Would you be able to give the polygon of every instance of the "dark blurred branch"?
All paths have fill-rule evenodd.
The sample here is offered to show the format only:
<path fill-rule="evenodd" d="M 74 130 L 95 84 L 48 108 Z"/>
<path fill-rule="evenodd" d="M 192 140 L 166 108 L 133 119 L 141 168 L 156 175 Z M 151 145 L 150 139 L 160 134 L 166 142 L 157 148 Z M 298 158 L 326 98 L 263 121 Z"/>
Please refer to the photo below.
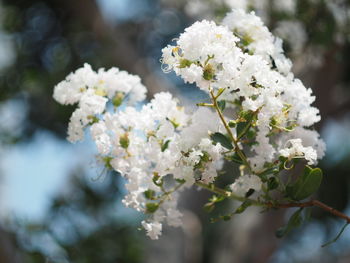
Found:
<path fill-rule="evenodd" d="M 333 109 L 330 110 L 327 114 L 328 116 L 333 117 L 337 117 L 341 116 L 346 113 L 349 112 L 350 108 L 350 100 L 348 100 L 337 107 Z"/>
<path fill-rule="evenodd" d="M 5 263 L 18 263 L 22 262 L 19 258 L 19 254 L 18 256 L 15 246 L 14 248 L 14 243 L 16 242 L 12 242 L 11 243 L 12 239 L 9 234 L 8 234 L 5 232 L 0 228 L 0 262 Z"/>
<path fill-rule="evenodd" d="M 334 45 L 328 49 L 324 56 L 324 61 L 323 66 L 316 71 L 313 75 L 313 81 L 312 86 L 317 94 L 316 107 L 320 109 L 322 120 L 327 120 L 330 112 L 329 109 L 334 109 L 337 107 L 333 99 L 332 101 L 334 88 L 341 78 L 343 73 L 343 67 L 339 62 L 337 58 L 337 54 L 342 54 L 345 48 L 339 45 Z M 324 121 L 319 124 L 323 125 Z"/>

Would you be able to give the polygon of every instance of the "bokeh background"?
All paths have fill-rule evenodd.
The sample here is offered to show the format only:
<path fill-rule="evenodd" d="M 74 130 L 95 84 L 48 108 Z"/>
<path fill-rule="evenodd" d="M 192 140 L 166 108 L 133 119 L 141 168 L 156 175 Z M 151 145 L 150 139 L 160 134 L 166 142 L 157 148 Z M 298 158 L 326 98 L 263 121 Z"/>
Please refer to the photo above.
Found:
<path fill-rule="evenodd" d="M 312 88 L 317 98 L 315 104 L 321 111 L 322 121 L 316 125 L 327 145 L 327 153 L 320 165 L 326 177 L 316 198 L 350 215 L 349 193 L 350 176 L 350 1 L 342 0 L 92 0 L 1 0 L 0 5 L 0 263 L 34 262 L 80 263 L 145 262 L 189 263 L 268 262 L 274 263 L 311 262 L 350 262 L 350 229 L 346 230 L 338 242 L 323 249 L 321 245 L 335 236 L 344 222 L 317 209 L 313 210 L 311 221 L 281 240 L 275 237 L 274 231 L 284 223 L 291 211 L 273 211 L 263 214 L 252 208 L 228 222 L 210 223 L 210 216 L 201 208 L 209 196 L 206 192 L 189 191 L 184 193 L 181 206 L 184 213 L 184 226 L 178 229 L 166 228 L 160 240 L 151 242 L 139 228 L 142 215 L 123 207 L 120 201 L 124 193 L 123 180 L 118 174 L 105 171 L 94 160 L 95 146 L 89 141 L 72 145 L 65 141 L 67 123 L 73 108 L 61 106 L 52 99 L 53 87 L 68 74 L 87 62 L 95 69 L 115 66 L 141 76 L 148 89 L 148 98 L 158 91 L 169 91 L 180 98 L 184 105 L 204 100 L 206 96 L 191 85 L 186 85 L 173 74 L 163 74 L 160 65 L 161 48 L 170 43 L 183 29 L 199 19 L 212 19 L 218 21 L 233 7 L 256 11 L 275 34 L 284 39 L 284 48 L 294 64 L 293 71 L 306 85 Z"/>

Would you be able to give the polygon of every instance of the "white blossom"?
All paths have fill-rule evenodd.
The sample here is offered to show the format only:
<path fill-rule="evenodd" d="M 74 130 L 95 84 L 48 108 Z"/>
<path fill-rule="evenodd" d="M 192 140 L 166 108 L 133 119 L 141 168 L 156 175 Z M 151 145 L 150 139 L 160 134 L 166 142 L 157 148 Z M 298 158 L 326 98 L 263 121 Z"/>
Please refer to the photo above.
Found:
<path fill-rule="evenodd" d="M 306 160 L 307 160 L 309 165 L 310 165 L 314 164 L 317 158 L 317 154 L 315 150 L 311 147 L 303 147 L 301 139 L 292 139 L 287 142 L 291 145 L 286 148 L 280 150 L 280 152 L 281 156 L 288 157 L 286 158 L 291 159 L 297 157 L 302 157 Z"/>
<path fill-rule="evenodd" d="M 157 240 L 161 234 L 162 230 L 162 224 L 161 224 L 158 222 L 150 222 L 142 221 L 142 225 L 146 231 L 148 236 L 152 239 L 155 240 Z"/>
<path fill-rule="evenodd" d="M 261 190 L 262 184 L 261 180 L 258 176 L 246 174 L 237 178 L 235 181 L 230 187 L 233 193 L 234 194 L 241 197 L 244 197 L 249 190 L 251 189 L 257 192 Z"/>
<path fill-rule="evenodd" d="M 274 37 L 255 12 L 247 13 L 241 9 L 233 10 L 224 19 L 221 26 L 211 21 L 196 22 L 181 34 L 174 45 L 169 45 L 162 50 L 162 66 L 164 71 L 168 72 L 172 70 L 186 82 L 195 84 L 210 95 L 215 104 L 199 104 L 210 107 L 201 107 L 193 112 L 188 111 L 168 92 L 157 93 L 150 102 L 136 109 L 134 104 L 145 99 L 146 88 L 141 84 L 140 78 L 115 68 L 93 71 L 87 63 L 55 87 L 54 97 L 60 104 L 77 104 L 77 109 L 73 112 L 68 129 L 68 139 L 73 142 L 83 139 L 85 128 L 89 127 L 92 137 L 97 147 L 100 158 L 108 168 L 118 171 L 126 180 L 126 194 L 122 201 L 124 205 L 147 214 L 147 219 L 141 223 L 150 238 L 157 239 L 161 234 L 163 223 L 173 226 L 180 226 L 182 214 L 178 208 L 179 192 L 196 184 L 214 184 L 225 159 L 231 160 L 237 153 L 242 159 L 241 174 L 230 186 L 233 195 L 244 198 L 249 190 L 253 189 L 258 198 L 266 181 L 261 175 L 266 169 L 276 166 L 280 167 L 280 157 L 305 159 L 311 166 L 324 156 L 325 146 L 317 131 L 311 130 L 311 126 L 320 120 L 319 110 L 311 105 L 315 99 L 310 88 L 305 87 L 301 81 L 295 78 L 291 70 L 291 61 L 284 56 L 281 39 Z M 218 109 L 218 98 L 230 110 Z M 212 136 L 219 134 L 222 140 L 216 141 Z M 125 107 L 119 107 L 121 103 L 126 103 Z M 114 108 L 108 107 L 112 103 Z"/>
<path fill-rule="evenodd" d="M 84 64 L 84 67 L 80 68 L 74 73 L 69 74 L 66 79 L 55 86 L 53 98 L 61 104 L 73 104 L 78 103 L 78 108 L 71 118 L 68 130 L 68 139 L 73 142 L 83 139 L 83 129 L 92 121 L 97 114 L 102 114 L 105 110 L 108 99 L 114 99 L 115 96 L 119 96 L 120 100 L 124 100 L 124 97 L 128 97 L 128 102 L 132 104 L 141 101 L 145 99 L 146 89 L 141 83 L 138 76 L 131 75 L 124 71 L 120 71 L 116 68 L 112 68 L 107 71 L 101 69 L 97 72 L 93 71 L 89 64 Z"/>

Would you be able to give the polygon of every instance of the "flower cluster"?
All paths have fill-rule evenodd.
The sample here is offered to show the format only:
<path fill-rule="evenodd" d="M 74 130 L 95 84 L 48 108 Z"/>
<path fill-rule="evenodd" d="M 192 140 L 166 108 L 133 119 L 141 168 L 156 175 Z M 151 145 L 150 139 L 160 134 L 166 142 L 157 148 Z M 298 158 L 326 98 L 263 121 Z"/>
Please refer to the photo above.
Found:
<path fill-rule="evenodd" d="M 174 47 L 170 45 L 163 49 L 163 63 L 167 64 L 166 69 L 172 69 L 187 82 L 195 82 L 203 91 L 225 89 L 220 98 L 224 100 L 227 107 L 232 107 L 236 113 L 230 116 L 231 122 L 238 124 L 243 120 L 247 122 L 245 115 L 252 119 L 249 131 L 254 133 L 249 161 L 254 173 L 262 172 L 264 168 L 278 160 L 281 151 L 289 140 L 299 138 L 304 147 L 311 147 L 314 154 L 319 159 L 323 157 L 325 146 L 315 131 L 311 141 L 309 127 L 320 120 L 319 110 L 311 105 L 315 98 L 312 94 L 311 89 L 307 89 L 300 80 L 295 79 L 291 71 L 291 62 L 283 55 L 282 50 L 281 40 L 273 36 L 254 13 L 245 13 L 241 10 L 234 10 L 223 19 L 223 27 L 207 21 L 197 22 L 182 33 Z"/>
<path fill-rule="evenodd" d="M 97 72 L 93 71 L 90 65 L 85 64 L 83 68 L 78 69 L 75 73 L 70 74 L 66 79 L 58 84 L 54 90 L 54 99 L 60 103 L 65 105 L 78 103 L 78 107 L 72 115 L 68 130 L 68 141 L 75 142 L 83 139 L 83 129 L 89 124 L 93 123 L 97 115 L 104 113 L 106 109 L 106 104 L 108 100 L 112 100 L 114 105 L 119 106 L 122 100 L 127 97 L 130 105 L 145 100 L 146 88 L 142 85 L 139 76 L 131 75 L 124 71 L 120 71 L 116 68 L 112 68 L 106 72 L 103 68 Z"/>
<path fill-rule="evenodd" d="M 184 11 L 191 17 L 197 19 L 212 19 L 222 15 L 222 10 L 241 9 L 248 11 L 254 10 L 257 13 L 276 35 L 283 39 L 287 48 L 288 55 L 293 57 L 297 65 L 295 71 L 308 71 L 312 68 L 316 68 L 322 65 L 323 61 L 328 49 L 325 44 L 331 44 L 323 39 L 331 40 L 337 45 L 343 46 L 348 42 L 350 14 L 350 6 L 348 1 L 344 0 L 307 0 L 303 1 L 293 0 L 197 0 L 188 0 L 182 2 Z M 321 29 L 314 28 L 312 31 L 307 30 L 314 25 L 314 19 L 319 18 L 319 12 L 323 13 L 320 23 L 326 25 Z M 161 0 L 168 3 L 172 2 L 168 0 Z"/>
<path fill-rule="evenodd" d="M 279 184 L 281 172 L 300 160 L 305 160 L 311 165 L 323 156 L 325 147 L 317 132 L 311 129 L 312 125 L 320 120 L 318 109 L 311 106 L 315 96 L 291 73 L 291 62 L 283 54 L 282 41 L 273 36 L 254 13 L 246 13 L 241 10 L 234 10 L 226 16 L 221 26 L 209 21 L 196 22 L 182 33 L 174 46 L 170 45 L 163 49 L 162 62 L 165 71 L 173 71 L 187 82 L 194 83 L 209 94 L 210 102 L 199 103 L 200 108 L 193 112 L 185 111 L 169 93 L 157 93 L 149 103 L 137 110 L 133 104 L 144 99 L 146 91 L 139 78 L 114 68 L 95 72 L 87 65 L 73 73 L 55 87 L 54 98 L 62 104 L 79 104 L 72 116 L 68 130 L 68 139 L 73 142 L 82 139 L 84 128 L 88 126 L 99 153 L 99 157 L 105 166 L 118 172 L 127 179 L 127 194 L 123 200 L 124 204 L 149 215 L 142 225 L 153 240 L 161 234 L 163 221 L 175 227 L 181 225 L 181 213 L 177 207 L 179 192 L 194 185 L 201 186 L 218 193 L 223 193 L 224 198 L 232 197 L 241 200 L 250 197 L 258 202 L 269 201 L 269 191 L 285 191 L 284 184 Z M 214 185 L 217 173 L 222 167 L 224 160 L 240 163 L 241 175 L 224 191 L 217 191 Z"/>
<path fill-rule="evenodd" d="M 169 93 L 162 93 L 156 94 L 153 100 L 138 110 L 131 106 L 127 106 L 121 110 L 117 109 L 125 102 L 131 105 L 145 97 L 145 88 L 138 77 L 130 75 L 115 68 L 105 71 L 94 72 L 89 65 L 85 66 L 69 76 L 55 87 L 54 98 L 62 104 L 70 104 L 77 103 L 78 107 L 72 115 L 68 130 L 68 139 L 73 142 L 83 138 L 84 127 L 89 125 L 92 138 L 95 142 L 101 159 L 106 166 L 120 172 L 127 180 L 126 188 L 128 192 L 123 201 L 124 205 L 146 213 L 152 214 L 152 219 L 142 223 L 151 238 L 156 238 L 161 228 L 160 222 L 167 220 L 168 225 L 179 226 L 181 214 L 176 208 L 178 192 L 173 191 L 181 186 L 188 187 L 194 184 L 196 175 L 202 181 L 208 183 L 213 182 L 216 176 L 216 169 L 221 169 L 222 159 L 221 153 L 223 149 L 220 144 L 213 145 L 209 137 L 209 132 L 218 132 L 221 128 L 220 123 L 215 114 L 207 109 L 200 109 L 191 115 L 186 114 L 184 110 Z M 108 101 L 115 110 L 114 112 L 108 111 Z M 165 178 L 171 173 L 173 180 Z"/>

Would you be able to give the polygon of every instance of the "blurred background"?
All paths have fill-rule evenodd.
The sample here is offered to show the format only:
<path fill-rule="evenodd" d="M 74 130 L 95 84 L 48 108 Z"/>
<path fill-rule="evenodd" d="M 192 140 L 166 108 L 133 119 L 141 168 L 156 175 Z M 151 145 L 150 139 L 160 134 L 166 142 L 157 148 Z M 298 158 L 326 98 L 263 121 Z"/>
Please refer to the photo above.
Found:
<path fill-rule="evenodd" d="M 316 198 L 350 215 L 349 193 L 350 175 L 350 1 L 342 0 L 100 0 L 1 0 L 0 5 L 0 263 L 35 262 L 103 262 L 151 262 L 185 263 L 268 262 L 274 263 L 311 262 L 350 262 L 350 229 L 346 230 L 338 242 L 323 249 L 322 244 L 335 237 L 344 222 L 317 209 L 313 210 L 311 221 L 281 240 L 275 237 L 274 231 L 284 224 L 291 211 L 273 211 L 263 214 L 253 208 L 227 222 L 210 223 L 210 216 L 201 208 L 209 196 L 206 192 L 185 191 L 181 206 L 184 213 L 183 228 L 166 228 L 160 240 L 151 242 L 139 228 L 143 216 L 123 207 L 120 201 L 124 193 L 123 180 L 118 174 L 104 171 L 94 160 L 95 149 L 90 140 L 72 145 L 65 140 L 67 124 L 73 107 L 61 106 L 52 99 L 53 87 L 68 74 L 87 62 L 95 69 L 115 66 L 141 76 L 143 82 L 148 88 L 148 98 L 158 91 L 168 91 L 181 98 L 183 105 L 204 100 L 206 96 L 191 85 L 186 85 L 173 74 L 164 74 L 160 67 L 161 48 L 167 45 L 194 21 L 205 18 L 219 21 L 232 7 L 253 10 L 261 16 L 272 32 L 284 39 L 284 48 L 294 64 L 293 73 L 312 89 L 317 98 L 315 104 L 321 111 L 322 121 L 316 125 L 327 145 L 327 153 L 320 165 L 326 177 Z M 231 209 L 228 204 L 216 211 Z"/>

